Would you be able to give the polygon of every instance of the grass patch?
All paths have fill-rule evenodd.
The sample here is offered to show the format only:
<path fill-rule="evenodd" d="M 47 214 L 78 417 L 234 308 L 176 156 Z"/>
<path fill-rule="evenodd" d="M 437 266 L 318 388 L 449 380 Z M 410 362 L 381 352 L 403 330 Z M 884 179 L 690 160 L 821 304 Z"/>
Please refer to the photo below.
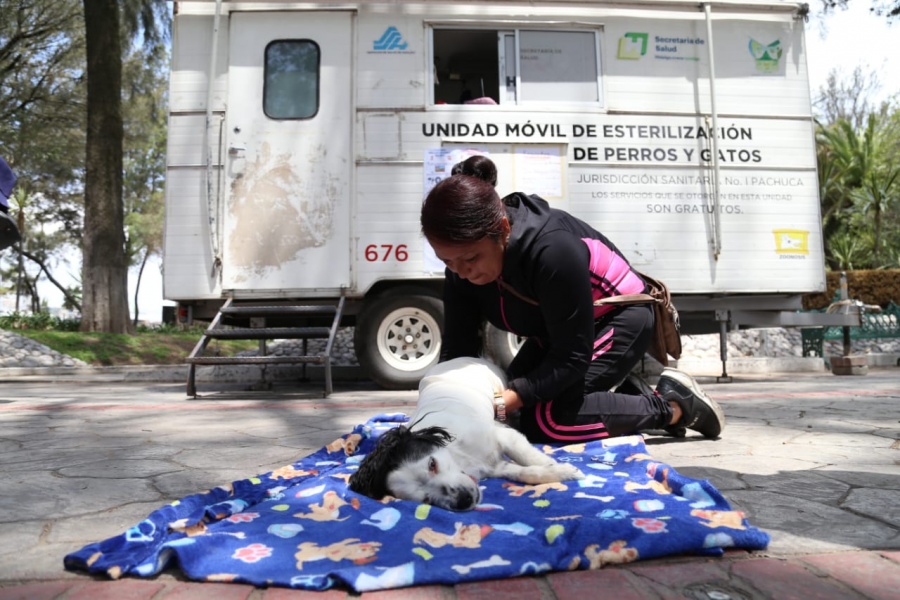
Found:
<path fill-rule="evenodd" d="M 164 333 L 150 331 L 131 334 L 87 333 L 66 331 L 17 329 L 13 333 L 30 338 L 56 351 L 73 357 L 95 366 L 148 365 L 182 365 L 201 337 L 201 331 L 168 332 Z M 258 349 L 259 343 L 255 340 L 211 340 L 205 351 L 205 355 L 232 356 L 242 351 Z"/>

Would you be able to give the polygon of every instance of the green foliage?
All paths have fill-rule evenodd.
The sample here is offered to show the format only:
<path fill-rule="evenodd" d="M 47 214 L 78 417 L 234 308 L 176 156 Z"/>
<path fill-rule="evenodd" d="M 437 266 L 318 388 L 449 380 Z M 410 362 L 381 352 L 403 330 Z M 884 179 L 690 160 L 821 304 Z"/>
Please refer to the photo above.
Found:
<path fill-rule="evenodd" d="M 893 269 L 900 269 L 900 243 L 888 249 L 885 256 L 885 264 L 886 268 Z"/>
<path fill-rule="evenodd" d="M 870 11 L 879 16 L 885 18 L 888 22 L 892 22 L 900 17 L 900 0 L 870 0 Z M 846 8 L 847 4 L 850 0 L 822 0 L 822 6 L 826 12 L 833 11 L 838 7 Z M 860 2 L 863 0 L 854 0 Z"/>
<path fill-rule="evenodd" d="M 864 127 L 869 114 L 877 114 L 883 118 L 889 108 L 887 103 L 876 104 L 873 98 L 882 86 L 876 71 L 857 66 L 849 75 L 840 72 L 835 69 L 829 72 L 825 85 L 814 95 L 813 106 L 822 123 L 833 124 L 840 120 L 848 121 L 855 131 Z"/>
<path fill-rule="evenodd" d="M 900 269 L 879 269 L 875 270 L 846 270 L 849 297 L 867 304 L 887 308 L 891 303 L 896 304 L 900 301 Z M 803 309 L 808 310 L 812 309 L 819 310 L 823 309 L 840 299 L 841 271 L 828 271 L 826 275 L 826 290 L 820 293 L 807 294 L 803 296 Z"/>
<path fill-rule="evenodd" d="M 154 49 L 151 53 L 139 49 L 131 52 L 126 58 L 123 68 L 123 116 L 126 128 L 124 163 L 125 171 L 124 185 L 125 219 L 127 230 L 127 243 L 126 250 L 130 264 L 136 264 L 146 257 L 160 252 L 162 243 L 167 115 L 167 70 L 169 57 L 165 49 Z"/>
<path fill-rule="evenodd" d="M 178 324 L 167 323 L 147 324 L 138 324 L 136 329 L 137 333 L 154 333 L 162 335 L 183 334 L 194 336 L 199 339 L 200 335 L 205 331 L 206 326 L 198 323 L 188 327 Z"/>
<path fill-rule="evenodd" d="M 38 294 L 37 281 L 47 279 L 48 271 L 59 263 L 67 250 L 78 244 L 81 238 L 81 198 L 86 121 L 84 111 L 85 84 L 84 73 L 84 37 L 81 0 L 32 0 L 28 2 L 0 2 L 0 151 L 19 177 L 11 202 L 11 215 L 17 219 L 23 238 L 21 256 L 17 245 L 0 256 L 5 262 L 0 268 L 3 280 L 12 283 L 20 296 L 29 298 L 27 305 L 39 312 L 43 301 Z"/>
<path fill-rule="evenodd" d="M 86 123 L 84 113 L 84 34 L 80 0 L 36 0 L 16 3 L 0 1 L 0 100 L 0 150 L 18 175 L 17 191 L 27 198 L 27 205 L 17 207 L 25 210 L 28 223 L 25 240 L 30 243 L 35 231 L 50 233 L 49 224 L 69 242 L 75 244 L 80 238 L 80 200 Z"/>
<path fill-rule="evenodd" d="M 43 301 L 38 294 L 38 281 L 48 281 L 62 290 L 70 308 L 80 302 L 81 288 L 64 288 L 52 274 L 85 238 L 83 225 L 84 203 L 87 85 L 84 0 L 34 0 L 13 2 L 0 0 L 0 152 L 20 177 L 13 198 L 11 215 L 19 218 L 24 238 L 21 257 L 17 247 L 0 256 L 0 276 L 4 282 L 15 282 L 17 292 L 28 299 L 31 310 L 39 311 Z M 165 126 L 168 59 L 169 9 L 166 0 L 122 0 L 123 77 L 122 82 L 122 114 L 125 130 L 125 187 L 129 210 L 136 214 L 130 221 L 129 247 L 125 249 L 129 263 L 139 263 L 143 257 L 157 253 L 161 244 L 162 185 L 164 166 Z"/>
<path fill-rule="evenodd" d="M 867 263 L 869 258 L 869 252 L 867 246 L 857 234 L 844 231 L 834 235 L 829 239 L 828 250 L 828 255 L 829 263 L 833 265 L 836 270 L 854 270 L 856 265 L 861 265 Z"/>
<path fill-rule="evenodd" d="M 69 319 L 54 317 L 45 312 L 29 313 L 14 312 L 8 315 L 4 315 L 0 316 L 0 329 L 11 330 L 68 331 L 78 331 L 80 324 L 80 319 Z"/>
<path fill-rule="evenodd" d="M 76 318 L 65 318 L 53 317 L 48 312 L 32 313 L 15 312 L 7 315 L 0 315 L 0 329 L 11 330 L 48 330 L 73 332 L 79 331 L 80 319 Z M 198 339 L 205 329 L 205 325 L 197 324 L 188 327 L 178 324 L 158 323 L 156 324 L 141 324 L 137 326 L 136 332 L 142 334 L 177 335 L 186 335 Z"/>
<path fill-rule="evenodd" d="M 185 359 L 201 337 L 198 330 L 172 331 L 167 327 L 145 329 L 132 334 L 119 334 L 99 332 L 82 332 L 71 330 L 66 331 L 42 328 L 38 329 L 16 329 L 17 333 L 39 342 L 56 351 L 73 357 L 95 366 L 184 364 Z M 210 345 L 208 352 L 226 356 L 257 348 L 257 342 L 245 340 L 222 340 Z M 0 327 L 6 327 L 0 319 Z"/>
<path fill-rule="evenodd" d="M 900 239 L 900 168 L 896 164 L 897 151 L 900 147 L 900 119 L 897 108 L 879 115 L 870 114 L 865 118 L 865 128 L 855 128 L 848 120 L 840 119 L 835 123 L 817 126 L 817 154 L 823 229 L 828 266 L 833 269 L 870 269 L 889 268 L 897 265 L 898 243 Z"/>

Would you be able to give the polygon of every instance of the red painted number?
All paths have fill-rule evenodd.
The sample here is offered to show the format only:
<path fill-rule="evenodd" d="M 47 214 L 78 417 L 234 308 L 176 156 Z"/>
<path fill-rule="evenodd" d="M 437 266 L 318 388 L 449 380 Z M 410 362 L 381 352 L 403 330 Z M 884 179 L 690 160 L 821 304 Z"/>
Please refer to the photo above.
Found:
<path fill-rule="evenodd" d="M 406 244 L 393 245 L 393 244 L 371 244 L 365 247 L 365 260 L 369 262 L 378 262 L 376 261 L 386 262 L 392 259 L 400 262 L 404 262 L 408 260 L 409 256 Z"/>

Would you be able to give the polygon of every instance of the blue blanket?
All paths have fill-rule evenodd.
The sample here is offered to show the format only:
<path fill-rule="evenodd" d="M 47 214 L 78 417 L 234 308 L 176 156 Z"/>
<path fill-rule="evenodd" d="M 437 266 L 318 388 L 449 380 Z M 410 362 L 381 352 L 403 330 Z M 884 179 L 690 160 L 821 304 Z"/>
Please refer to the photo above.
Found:
<path fill-rule="evenodd" d="M 348 435 L 287 467 L 184 498 L 159 509 L 121 535 L 87 546 L 65 557 L 65 568 L 118 577 L 125 575 L 152 576 L 168 566 L 178 566 L 189 579 L 318 590 L 340 587 L 361 592 L 415 585 L 444 584 L 579 569 L 595 569 L 606 565 L 680 554 L 721 555 L 724 548 L 764 549 L 770 536 L 748 523 L 709 482 L 682 477 L 672 467 L 653 460 L 639 435 L 563 447 L 538 446 L 558 460 L 574 462 L 588 476 L 582 481 L 528 486 L 500 479 L 484 480 L 484 499 L 476 510 L 460 513 L 394 499 L 376 501 L 349 491 L 346 481 L 381 433 L 407 419 L 403 414 L 377 416 Z"/>

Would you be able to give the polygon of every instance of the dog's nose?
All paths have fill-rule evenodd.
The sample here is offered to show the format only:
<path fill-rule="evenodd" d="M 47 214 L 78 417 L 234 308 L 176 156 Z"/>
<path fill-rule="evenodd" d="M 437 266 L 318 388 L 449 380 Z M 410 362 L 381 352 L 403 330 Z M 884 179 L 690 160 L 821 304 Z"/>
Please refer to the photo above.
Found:
<path fill-rule="evenodd" d="M 457 492 L 454 503 L 454 510 L 469 510 L 475 507 L 478 501 L 478 500 L 468 489 L 462 489 Z"/>

